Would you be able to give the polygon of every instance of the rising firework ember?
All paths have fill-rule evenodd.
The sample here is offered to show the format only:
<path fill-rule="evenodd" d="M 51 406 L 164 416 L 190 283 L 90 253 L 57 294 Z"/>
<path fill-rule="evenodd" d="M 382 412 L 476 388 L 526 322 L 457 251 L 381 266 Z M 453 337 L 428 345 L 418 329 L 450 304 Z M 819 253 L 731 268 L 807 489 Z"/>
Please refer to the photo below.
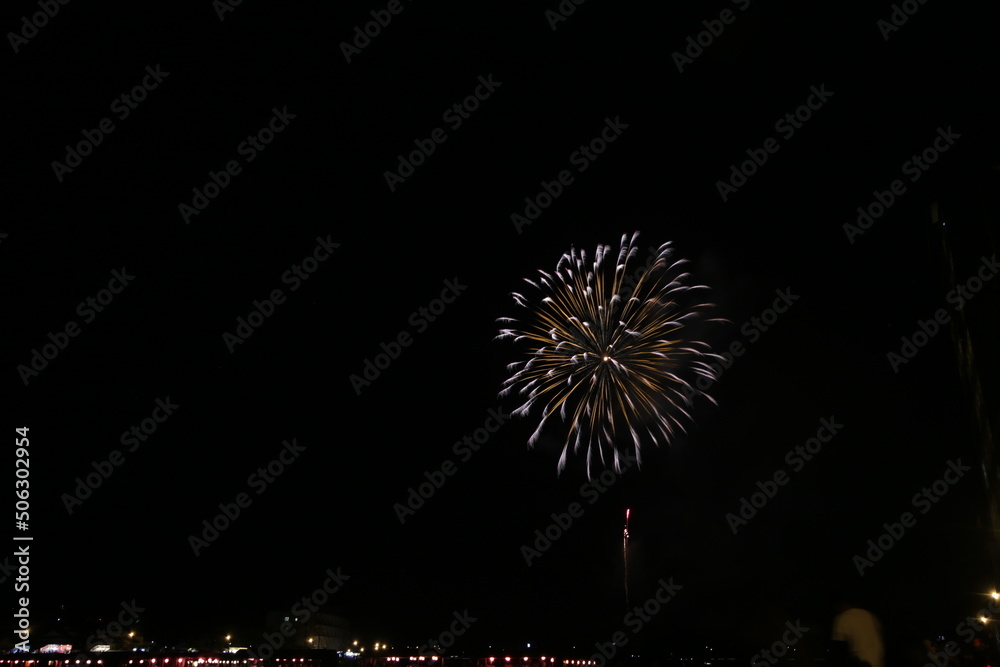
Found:
<path fill-rule="evenodd" d="M 515 391 L 525 402 L 511 413 L 526 417 L 536 405 L 541 407 L 541 421 L 528 443 L 535 446 L 549 417 L 557 412 L 569 429 L 557 467 L 560 473 L 566 466 L 571 447 L 574 456 L 585 450 L 588 477 L 599 466 L 620 471 L 625 454 L 633 454 L 640 466 L 643 446 L 669 444 L 690 420 L 688 395 L 705 395 L 692 385 L 701 375 L 713 383 L 718 375 L 708 361 L 717 358 L 706 343 L 694 339 L 693 327 L 708 320 L 704 313 L 712 304 L 688 303 L 705 286 L 689 285 L 690 274 L 680 271 L 687 260 L 673 260 L 670 243 L 659 246 L 652 266 L 631 283 L 638 233 L 629 238 L 623 235 L 616 260 L 609 246 L 599 245 L 592 259 L 574 249 L 562 256 L 553 272 L 540 271 L 538 280 L 524 279 L 536 292 L 534 299 L 514 292 L 515 303 L 528 312 L 525 320 L 499 318 L 504 327 L 498 337 L 529 345 L 527 359 L 508 365 L 513 374 L 503 383 L 502 397 Z"/>

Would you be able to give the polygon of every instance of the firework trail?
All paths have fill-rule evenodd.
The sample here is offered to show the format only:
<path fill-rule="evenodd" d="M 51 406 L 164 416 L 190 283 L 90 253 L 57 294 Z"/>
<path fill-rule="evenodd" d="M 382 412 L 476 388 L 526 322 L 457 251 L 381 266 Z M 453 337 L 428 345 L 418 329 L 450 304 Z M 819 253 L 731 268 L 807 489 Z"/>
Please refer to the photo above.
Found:
<path fill-rule="evenodd" d="M 623 551 L 624 573 L 624 584 L 626 603 L 626 609 L 630 608 L 628 584 L 628 569 L 627 554 L 629 535 L 628 526 L 630 511 L 627 507 L 625 518 L 625 525 L 623 537 Z"/>
<path fill-rule="evenodd" d="M 690 274 L 680 271 L 687 260 L 673 260 L 670 243 L 661 244 L 650 270 L 643 272 L 632 289 L 625 282 L 637 251 L 637 234 L 623 236 L 616 260 L 609 246 L 599 245 L 591 262 L 584 251 L 572 250 L 561 257 L 553 273 L 540 270 L 538 280 L 524 279 L 539 293 L 536 302 L 514 292 L 514 303 L 528 311 L 528 322 L 506 317 L 498 321 L 513 328 L 501 329 L 498 338 L 530 343 L 527 359 L 507 366 L 513 373 L 503 384 L 501 397 L 516 390 L 525 402 L 511 413 L 526 417 L 537 403 L 542 406 L 540 423 L 528 442 L 534 447 L 548 418 L 557 412 L 569 428 L 557 469 L 564 470 L 571 446 L 574 455 L 585 449 L 588 478 L 597 463 L 620 472 L 623 454 L 633 452 L 640 467 L 643 441 L 667 445 L 690 419 L 684 392 L 705 395 L 692 385 L 700 375 L 714 382 L 718 373 L 708 360 L 719 359 L 705 342 L 691 339 L 692 327 L 707 320 L 703 313 L 711 304 L 685 305 L 680 301 L 707 287 L 689 285 Z"/>

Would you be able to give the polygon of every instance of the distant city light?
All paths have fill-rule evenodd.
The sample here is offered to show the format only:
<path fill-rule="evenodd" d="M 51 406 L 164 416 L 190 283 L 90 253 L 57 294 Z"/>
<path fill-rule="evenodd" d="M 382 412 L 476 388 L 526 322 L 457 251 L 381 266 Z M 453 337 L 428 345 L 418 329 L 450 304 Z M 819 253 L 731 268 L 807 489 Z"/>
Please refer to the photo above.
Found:
<path fill-rule="evenodd" d="M 38 649 L 40 653 L 70 653 L 72 650 L 72 644 L 47 644 Z"/>

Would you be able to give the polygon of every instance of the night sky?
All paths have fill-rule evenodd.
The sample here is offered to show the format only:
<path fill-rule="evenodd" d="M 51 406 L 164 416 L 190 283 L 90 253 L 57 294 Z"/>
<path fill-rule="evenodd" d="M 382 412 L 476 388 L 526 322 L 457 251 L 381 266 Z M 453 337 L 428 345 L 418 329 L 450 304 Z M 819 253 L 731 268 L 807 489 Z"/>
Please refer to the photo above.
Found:
<path fill-rule="evenodd" d="M 252 644 L 268 610 L 284 610 L 321 585 L 329 568 L 349 577 L 324 610 L 347 617 L 364 640 L 417 645 L 447 629 L 455 611 L 478 618 L 457 647 L 475 653 L 488 646 L 591 649 L 624 627 L 622 520 L 630 507 L 629 588 L 633 605 L 652 597 L 663 579 L 683 587 L 631 644 L 648 652 L 713 644 L 742 660 L 781 637 L 786 621 L 804 621 L 810 646 L 824 647 L 836 597 L 848 590 L 881 617 L 895 655 L 921 636 L 951 633 L 994 586 L 978 430 L 949 324 L 896 369 L 887 357 L 940 308 L 957 318 L 945 258 L 962 284 L 997 253 L 997 42 L 979 8 L 930 1 L 890 31 L 891 4 L 703 2 L 682 7 L 586 1 L 557 22 L 557 1 L 439 7 L 409 0 L 329 5 L 201 2 L 182 7 L 78 2 L 66 4 L 27 40 L 9 37 L 6 71 L 8 210 L 0 227 L 6 377 L 5 425 L 13 468 L 15 426 L 30 426 L 30 518 L 31 552 L 31 612 L 39 628 L 54 628 L 58 610 L 84 630 L 132 599 L 142 606 L 145 637 L 167 646 L 233 633 Z M 578 461 L 556 474 L 565 425 L 553 419 L 536 449 L 526 447 L 539 415 L 507 421 L 475 452 L 453 446 L 519 404 L 497 393 L 523 349 L 497 339 L 499 317 L 518 315 L 510 294 L 573 248 L 592 251 L 639 231 L 639 259 L 669 240 L 726 323 L 704 331 L 718 354 L 739 341 L 745 350 L 693 408 L 689 433 L 656 450 L 598 494 Z M 969 324 L 986 407 L 996 431 L 999 280 L 987 280 L 961 311 Z M 916 523 L 860 577 L 854 557 L 909 510 Z M 726 516 L 781 470 L 788 481 L 735 535 Z M 575 501 L 585 512 L 528 566 L 522 550 Z M 404 522 L 394 507 L 450 460 L 455 472 Z M 242 492 L 251 501 L 217 538 L 195 550 L 189 540 Z M 970 468 L 926 514 L 911 499 L 959 460 Z M 574 179 L 529 225 L 511 220 L 564 170 Z M 409 342 L 376 379 L 357 390 L 350 380 L 402 333 Z M 902 188 L 884 214 L 860 234 L 843 229 L 897 180 Z M 785 457 L 825 423 L 841 425 L 817 454 L 797 470 Z M 277 289 L 282 300 L 244 342 L 223 338 Z M 402 181 L 384 175 L 437 131 L 446 138 Z M 119 463 L 86 500 L 67 502 L 81 480 L 114 455 Z M 142 443 L 120 439 L 169 399 L 176 407 Z M 75 334 L 38 373 L 23 368 L 69 324 Z M 749 152 L 768 157 L 738 189 L 719 191 Z M 5 9 L 4 32 L 20 32 L 39 4 L 18 1 Z M 374 13 L 392 18 L 365 47 L 344 51 Z M 271 482 L 254 475 L 286 450 L 284 440 L 302 448 Z M 766 330 L 754 324 L 783 292 L 795 299 Z M 618 134 L 593 160 L 576 153 L 607 128 Z M 904 164 L 936 142 L 946 148 L 926 170 Z M 432 321 L 418 314 L 451 286 L 457 295 Z M 87 132 L 101 141 L 76 163 L 66 160 Z M 465 119 L 447 111 L 479 90 L 481 97 Z M 226 185 L 202 204 L 210 173 Z M 781 121 L 812 101 L 804 123 Z M 943 225 L 932 223 L 931 202 L 940 200 Z M 142 82 L 139 103 L 120 100 Z"/>

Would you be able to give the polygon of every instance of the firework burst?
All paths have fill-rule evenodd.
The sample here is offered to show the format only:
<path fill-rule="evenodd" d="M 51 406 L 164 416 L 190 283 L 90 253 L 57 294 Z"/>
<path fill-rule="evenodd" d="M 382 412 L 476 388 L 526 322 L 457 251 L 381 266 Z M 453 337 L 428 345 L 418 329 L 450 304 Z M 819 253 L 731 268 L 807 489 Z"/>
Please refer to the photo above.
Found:
<path fill-rule="evenodd" d="M 557 471 L 564 470 L 571 447 L 575 456 L 585 449 L 588 477 L 597 463 L 620 472 L 624 454 L 634 453 L 639 466 L 644 445 L 669 443 L 691 418 L 687 410 L 694 395 L 705 395 L 694 386 L 699 376 L 714 382 L 718 375 L 708 360 L 717 358 L 706 343 L 692 339 L 693 327 L 708 320 L 704 313 L 712 304 L 685 305 L 694 293 L 707 287 L 688 284 L 691 275 L 680 270 L 687 260 L 673 260 L 670 242 L 659 247 L 651 267 L 630 280 L 637 249 L 637 233 L 622 239 L 616 262 L 609 246 L 599 245 L 592 260 L 574 249 L 561 257 L 553 273 L 539 270 L 538 280 L 524 279 L 539 293 L 536 301 L 514 292 L 515 303 L 530 313 L 525 323 L 513 318 L 499 318 L 504 327 L 497 338 L 529 343 L 528 358 L 508 365 L 513 374 L 504 382 L 501 397 L 516 391 L 525 401 L 511 413 L 526 417 L 537 403 L 542 406 L 540 422 L 527 444 L 534 447 L 548 418 L 557 412 L 569 427 Z"/>

